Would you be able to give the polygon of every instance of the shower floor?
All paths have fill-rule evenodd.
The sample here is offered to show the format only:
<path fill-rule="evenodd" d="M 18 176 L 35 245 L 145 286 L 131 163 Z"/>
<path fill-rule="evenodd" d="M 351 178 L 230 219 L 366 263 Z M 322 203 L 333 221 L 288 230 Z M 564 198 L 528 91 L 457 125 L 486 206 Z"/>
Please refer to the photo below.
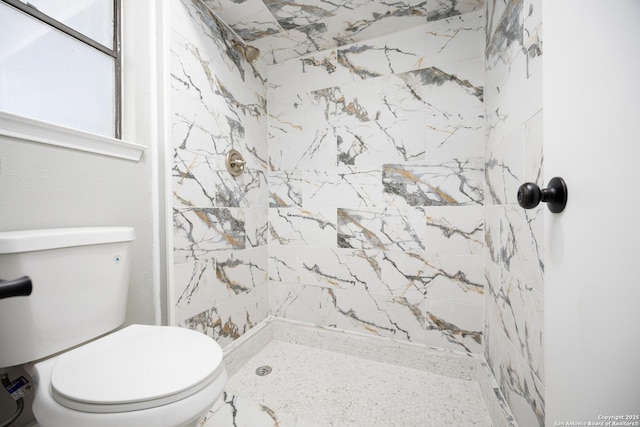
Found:
<path fill-rule="evenodd" d="M 255 427 L 277 426 L 282 427 L 339 426 L 487 426 L 493 425 L 478 382 L 441 375 L 392 363 L 386 363 L 330 350 L 287 342 L 275 339 L 270 341 L 229 378 L 223 398 L 217 402 L 202 424 L 206 427 L 246 426 Z M 265 376 L 256 375 L 256 370 L 265 365 L 273 369 Z"/>
<path fill-rule="evenodd" d="M 204 426 L 256 426 L 419 426 L 492 426 L 478 383 L 443 376 L 409 368 L 369 360 L 325 350 L 277 341 L 272 341 L 228 381 L 224 403 L 220 402 Z M 256 368 L 269 365 L 273 370 L 266 376 L 256 375 Z"/>

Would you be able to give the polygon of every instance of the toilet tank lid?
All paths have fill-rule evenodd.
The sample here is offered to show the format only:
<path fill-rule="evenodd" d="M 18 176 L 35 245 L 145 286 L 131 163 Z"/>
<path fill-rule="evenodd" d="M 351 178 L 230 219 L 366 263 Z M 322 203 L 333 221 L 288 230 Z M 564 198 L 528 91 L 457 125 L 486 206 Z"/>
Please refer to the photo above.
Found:
<path fill-rule="evenodd" d="M 0 232 L 0 254 L 6 254 L 27 252 L 60 248 L 110 243 L 131 241 L 135 239 L 135 230 L 130 227 L 76 227 L 74 228 L 60 228 L 14 231 Z"/>

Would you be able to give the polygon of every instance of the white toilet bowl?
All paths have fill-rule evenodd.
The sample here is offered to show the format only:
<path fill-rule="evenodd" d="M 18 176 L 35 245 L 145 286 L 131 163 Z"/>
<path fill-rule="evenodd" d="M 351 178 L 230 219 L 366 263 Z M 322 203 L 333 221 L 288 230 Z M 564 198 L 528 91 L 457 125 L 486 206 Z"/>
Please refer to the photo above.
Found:
<path fill-rule="evenodd" d="M 216 342 L 203 334 L 184 328 L 140 325 L 133 325 L 74 349 L 29 366 L 36 386 L 33 410 L 40 427 L 178 427 L 195 426 L 222 394 L 227 376 L 222 360 L 222 350 Z"/>

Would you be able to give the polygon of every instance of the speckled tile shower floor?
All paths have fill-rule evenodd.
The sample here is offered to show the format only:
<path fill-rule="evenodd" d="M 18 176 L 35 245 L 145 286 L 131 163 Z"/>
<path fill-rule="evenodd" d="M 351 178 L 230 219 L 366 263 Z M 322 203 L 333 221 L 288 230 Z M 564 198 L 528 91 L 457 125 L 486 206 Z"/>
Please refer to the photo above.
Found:
<path fill-rule="evenodd" d="M 274 340 L 270 342 L 229 379 L 223 399 L 216 404 L 202 425 L 206 427 L 247 426 L 253 427 L 362 426 L 492 426 L 491 420 L 478 383 L 387 363 L 379 362 L 337 352 Z M 268 375 L 258 376 L 255 370 L 266 364 L 273 369 Z"/>

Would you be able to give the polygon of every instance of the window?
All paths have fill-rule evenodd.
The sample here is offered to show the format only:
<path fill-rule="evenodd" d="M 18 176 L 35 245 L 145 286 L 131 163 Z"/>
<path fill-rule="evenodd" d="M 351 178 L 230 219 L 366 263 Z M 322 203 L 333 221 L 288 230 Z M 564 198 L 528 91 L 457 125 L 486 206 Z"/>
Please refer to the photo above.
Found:
<path fill-rule="evenodd" d="M 120 0 L 29 0 L 29 2 L 16 0 L 0 0 L 0 103 L 0 111 L 30 118 L 111 138 L 121 138 L 120 13 Z"/>

